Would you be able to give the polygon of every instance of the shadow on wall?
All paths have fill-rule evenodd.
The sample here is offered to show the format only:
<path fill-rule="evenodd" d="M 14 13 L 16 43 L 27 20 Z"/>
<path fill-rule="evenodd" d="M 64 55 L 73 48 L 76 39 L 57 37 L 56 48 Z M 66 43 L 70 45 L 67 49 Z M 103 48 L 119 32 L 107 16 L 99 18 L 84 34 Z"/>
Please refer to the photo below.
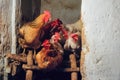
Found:
<path fill-rule="evenodd" d="M 41 0 L 41 12 L 45 11 L 43 10 L 47 10 L 51 11 L 52 15 L 52 17 L 53 19 L 58 18 L 59 18 L 64 22 L 62 23 L 68 24 L 69 23 L 73 23 L 80 19 L 81 4 L 81 0 Z"/>
<path fill-rule="evenodd" d="M 21 3 L 21 11 L 22 17 L 21 22 L 24 23 L 31 21 L 34 19 L 40 14 L 41 2 L 40 0 L 22 0 Z"/>

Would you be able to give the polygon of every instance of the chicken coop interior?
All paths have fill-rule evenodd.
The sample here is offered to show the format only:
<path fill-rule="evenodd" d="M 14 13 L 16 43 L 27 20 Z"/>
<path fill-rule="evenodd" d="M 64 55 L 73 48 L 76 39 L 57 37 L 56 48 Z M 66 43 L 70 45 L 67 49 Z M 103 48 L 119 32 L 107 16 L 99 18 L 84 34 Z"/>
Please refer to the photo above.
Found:
<path fill-rule="evenodd" d="M 120 0 L 0 0 L 0 80 L 67 80 L 120 80 L 120 13 Z"/>
<path fill-rule="evenodd" d="M 80 68 L 81 46 L 82 48 L 81 41 L 81 36 L 82 22 L 80 21 L 81 1 L 81 0 L 31 0 L 21 0 L 20 14 L 20 18 L 19 27 L 16 28 L 17 39 L 16 48 L 16 54 L 7 54 L 9 66 L 13 66 L 10 68 L 12 69 L 8 76 L 8 80 L 81 80 Z M 47 16 L 44 19 L 43 16 Z M 34 40 L 31 40 L 33 36 Z"/>

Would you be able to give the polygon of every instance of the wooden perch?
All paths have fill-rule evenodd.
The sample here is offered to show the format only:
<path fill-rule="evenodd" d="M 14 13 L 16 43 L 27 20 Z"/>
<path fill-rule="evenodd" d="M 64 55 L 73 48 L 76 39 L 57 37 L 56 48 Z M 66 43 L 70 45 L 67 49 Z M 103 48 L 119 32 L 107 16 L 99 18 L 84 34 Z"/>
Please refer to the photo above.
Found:
<path fill-rule="evenodd" d="M 75 68 L 58 68 L 53 71 L 55 71 L 68 72 L 79 72 L 80 71 L 79 67 Z M 30 65 L 32 66 L 24 64 L 22 66 L 23 69 L 28 70 L 41 70 L 38 66 L 34 65 Z"/>
<path fill-rule="evenodd" d="M 61 68 L 56 70 L 56 71 L 69 72 L 79 72 L 80 68 L 79 70 L 79 67 L 75 68 Z"/>
<path fill-rule="evenodd" d="M 32 64 L 33 66 L 33 54 L 31 49 L 28 53 L 27 58 L 27 65 L 31 66 Z M 27 70 L 26 73 L 26 80 L 32 80 L 33 72 L 32 70 Z"/>
<path fill-rule="evenodd" d="M 33 70 L 42 70 L 42 69 L 38 67 L 39 66 L 33 64 L 34 57 L 33 59 L 34 55 L 32 52 L 32 50 L 29 50 L 27 56 L 23 56 L 19 54 L 20 55 L 16 54 L 10 54 L 10 53 L 6 55 L 8 58 L 21 62 L 27 63 L 28 64 L 23 64 L 22 67 L 25 71 L 26 69 L 26 79 L 24 80 L 32 80 L 33 74 Z M 57 72 L 71 72 L 71 80 L 77 80 L 78 76 L 77 73 L 81 70 L 79 69 L 81 68 L 77 67 L 77 63 L 76 58 L 74 54 L 70 54 L 69 57 L 69 61 L 66 61 L 62 63 L 65 64 L 69 65 L 70 63 L 71 67 L 69 68 L 58 68 L 53 71 Z"/>
<path fill-rule="evenodd" d="M 76 58 L 74 54 L 70 54 L 69 59 L 70 57 L 71 67 L 72 68 L 77 68 Z M 72 72 L 71 75 L 71 80 L 77 80 L 77 72 Z"/>
<path fill-rule="evenodd" d="M 27 58 L 22 56 L 23 55 L 15 54 L 8 53 L 6 56 L 7 58 L 11 59 L 22 62 L 26 63 L 27 62 Z"/>

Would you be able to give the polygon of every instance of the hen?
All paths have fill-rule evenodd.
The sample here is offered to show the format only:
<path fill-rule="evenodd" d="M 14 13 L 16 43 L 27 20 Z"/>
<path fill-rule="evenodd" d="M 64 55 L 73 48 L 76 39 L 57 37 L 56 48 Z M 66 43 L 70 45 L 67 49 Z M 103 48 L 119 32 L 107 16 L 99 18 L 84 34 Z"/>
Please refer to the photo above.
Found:
<path fill-rule="evenodd" d="M 67 24 L 64 26 L 63 27 L 61 31 L 62 36 L 61 34 L 61 36 L 64 49 L 66 51 L 70 52 L 75 53 L 78 51 L 80 51 L 81 45 L 80 47 L 81 43 L 81 38 L 80 40 L 81 36 L 82 23 L 80 20 L 75 23 L 71 24 Z M 78 54 L 74 54 L 76 55 Z"/>
<path fill-rule="evenodd" d="M 27 23 L 22 26 L 19 30 L 19 32 L 22 38 L 19 38 L 19 42 L 22 47 L 25 48 L 29 47 L 30 48 L 36 49 L 40 47 L 40 41 L 39 40 L 40 36 L 42 36 L 42 33 L 41 35 L 43 25 L 45 25 L 45 22 L 46 24 L 49 20 L 51 16 L 49 11 L 44 11 L 44 13 L 38 16 L 34 21 L 30 22 Z"/>
<path fill-rule="evenodd" d="M 38 52 L 36 56 L 36 60 L 38 64 L 38 67 L 44 70 L 45 70 L 49 71 L 55 69 L 60 63 L 61 65 L 61 63 L 63 59 L 63 49 L 61 45 L 58 41 L 59 38 L 57 36 L 56 38 L 57 34 L 55 34 L 55 35 L 54 34 L 50 40 L 45 40 L 42 45 L 43 47 L 40 52 Z"/>
<path fill-rule="evenodd" d="M 78 49 L 80 49 L 80 42 L 81 44 L 80 37 L 80 33 L 78 32 L 74 33 L 68 33 L 68 37 L 65 42 L 64 47 L 64 49 L 69 51 L 74 52 Z"/>
<path fill-rule="evenodd" d="M 68 35 L 66 39 L 64 47 L 66 50 L 70 50 L 74 51 L 78 49 L 80 49 L 81 41 L 80 37 L 81 39 L 81 35 L 82 25 L 83 25 L 81 20 L 79 20 L 75 23 L 71 24 L 66 24 L 65 27 L 66 31 L 67 29 L 66 33 L 67 31 L 66 35 Z"/>

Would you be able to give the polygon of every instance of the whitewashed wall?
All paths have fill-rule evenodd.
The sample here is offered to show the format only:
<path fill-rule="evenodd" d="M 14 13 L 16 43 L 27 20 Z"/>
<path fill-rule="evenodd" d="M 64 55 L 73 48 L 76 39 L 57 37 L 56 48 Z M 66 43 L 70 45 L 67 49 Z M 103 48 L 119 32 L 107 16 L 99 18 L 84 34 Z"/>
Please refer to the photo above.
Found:
<path fill-rule="evenodd" d="M 82 0 L 82 19 L 84 24 L 85 30 L 86 39 L 88 44 L 89 50 L 90 51 L 86 53 L 85 58 L 84 64 L 85 68 L 85 72 L 84 70 L 86 76 L 86 80 L 120 80 L 120 0 Z"/>
<path fill-rule="evenodd" d="M 0 0 L 0 80 L 6 80 L 8 79 L 6 67 L 7 63 L 6 65 L 6 60 L 4 56 L 5 56 L 5 54 L 9 52 L 14 53 L 16 53 L 16 38 L 17 28 L 19 27 L 20 21 L 20 9 L 21 5 L 20 0 Z"/>
<path fill-rule="evenodd" d="M 11 50 L 11 46 L 10 48 L 11 44 L 11 37 L 10 39 L 11 34 L 11 30 L 10 26 L 11 22 L 11 15 L 10 17 L 11 13 L 11 2 L 8 0 L 0 0 L 0 80 L 5 80 L 6 79 L 7 80 L 7 76 L 8 75 L 5 75 L 4 72 L 5 68 L 4 63 L 5 65 L 5 61 L 4 57 L 5 53 L 12 51 Z M 3 74 L 6 76 L 5 78 L 4 76 L 3 78 Z"/>

